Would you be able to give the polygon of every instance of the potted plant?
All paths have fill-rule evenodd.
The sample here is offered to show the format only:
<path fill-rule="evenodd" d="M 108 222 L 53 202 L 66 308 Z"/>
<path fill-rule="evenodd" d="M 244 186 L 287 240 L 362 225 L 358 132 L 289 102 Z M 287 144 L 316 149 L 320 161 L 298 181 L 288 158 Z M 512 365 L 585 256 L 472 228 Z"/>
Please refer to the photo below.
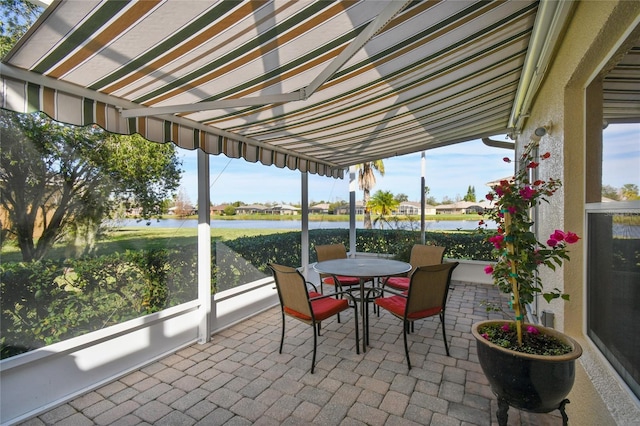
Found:
<path fill-rule="evenodd" d="M 532 229 L 534 224 L 530 216 L 533 208 L 542 202 L 546 202 L 561 186 L 560 180 L 551 178 L 546 181 L 529 177 L 541 162 L 551 157 L 549 153 L 538 155 L 539 142 L 533 141 L 525 147 L 519 168 L 511 179 L 501 181 L 485 196 L 493 205 L 483 213 L 485 218 L 495 221 L 498 225 L 497 233 L 487 236 L 487 240 L 494 245 L 495 263 L 487 267 L 484 271 L 492 275 L 495 285 L 504 293 L 511 294 L 511 306 L 516 317 L 509 321 L 485 321 L 473 324 L 472 331 L 477 343 L 479 362 L 490 383 L 491 388 L 498 398 L 498 421 L 500 425 L 507 425 L 507 411 L 510 406 L 530 412 L 548 412 L 559 409 L 566 424 L 567 420 L 564 405 L 569 401 L 565 398 L 573 385 L 575 371 L 574 362 L 583 353 L 580 345 L 573 339 L 551 328 L 525 323 L 524 318 L 524 305 L 532 302 L 538 293 L 548 301 L 558 298 L 569 300 L 569 296 L 557 289 L 547 290 L 543 286 L 537 269 L 542 266 L 554 269 L 569 260 L 568 246 L 578 241 L 579 237 L 574 233 L 557 230 L 544 242 L 538 240 Z M 479 231 L 485 233 L 484 223 L 481 219 Z M 489 304 L 488 310 L 495 309 Z"/>

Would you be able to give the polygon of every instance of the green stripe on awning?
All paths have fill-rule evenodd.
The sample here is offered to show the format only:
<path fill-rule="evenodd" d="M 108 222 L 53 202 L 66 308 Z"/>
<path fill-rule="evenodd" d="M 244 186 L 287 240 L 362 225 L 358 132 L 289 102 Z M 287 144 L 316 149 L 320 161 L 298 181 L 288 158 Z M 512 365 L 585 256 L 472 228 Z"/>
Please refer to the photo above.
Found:
<path fill-rule="evenodd" d="M 40 86 L 32 83 L 29 83 L 27 87 L 27 112 L 35 112 L 40 110 Z"/>
<path fill-rule="evenodd" d="M 83 102 L 83 125 L 88 125 L 94 123 L 95 123 L 94 111 L 93 109 L 94 105 L 94 101 L 90 99 L 85 98 Z"/>
<path fill-rule="evenodd" d="M 64 40 L 52 53 L 47 56 L 33 68 L 33 71 L 43 74 L 48 70 L 55 66 L 72 52 L 91 38 L 96 31 L 108 22 L 117 14 L 129 4 L 130 0 L 121 0 L 117 1 L 111 1 L 104 3 L 97 12 L 92 14 L 79 28 L 67 37 Z"/>
<path fill-rule="evenodd" d="M 186 40 L 206 27 L 237 6 L 241 2 L 234 0 L 224 0 L 211 10 L 166 40 L 160 43 L 137 58 L 131 61 L 121 68 L 104 78 L 88 87 L 93 90 L 99 90 L 104 87 L 133 72 L 156 59 L 181 44 Z"/>
<path fill-rule="evenodd" d="M 240 48 L 230 52 L 215 60 L 209 64 L 180 78 L 175 79 L 168 84 L 134 100 L 137 103 L 143 103 L 155 97 L 160 96 L 171 90 L 188 84 L 192 81 L 202 76 L 255 49 L 259 49 L 263 44 L 270 40 L 275 39 L 281 34 L 312 17 L 324 8 L 331 6 L 331 2 L 321 1 L 312 2 L 310 6 L 304 9 L 293 17 L 288 19 L 279 25 L 259 35 L 251 41 L 244 44 Z"/>

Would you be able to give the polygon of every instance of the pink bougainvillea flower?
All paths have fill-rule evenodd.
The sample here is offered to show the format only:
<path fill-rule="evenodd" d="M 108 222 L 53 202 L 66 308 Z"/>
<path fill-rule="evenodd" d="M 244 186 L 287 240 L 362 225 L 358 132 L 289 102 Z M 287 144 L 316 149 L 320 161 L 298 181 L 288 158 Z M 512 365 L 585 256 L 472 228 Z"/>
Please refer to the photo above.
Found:
<path fill-rule="evenodd" d="M 485 224 L 484 220 L 480 220 L 478 223 L 479 226 L 481 226 Z"/>
<path fill-rule="evenodd" d="M 542 160 L 543 159 L 547 159 L 550 158 L 551 155 L 550 152 L 547 152 L 541 155 Z"/>
<path fill-rule="evenodd" d="M 565 238 L 565 234 L 563 231 L 559 230 L 555 230 L 553 234 L 549 237 L 559 242 L 564 240 Z"/>
<path fill-rule="evenodd" d="M 489 340 L 489 337 L 487 333 L 484 333 L 481 335 L 484 339 Z"/>
<path fill-rule="evenodd" d="M 494 247 L 498 249 L 501 248 L 502 244 L 504 240 L 504 235 L 500 234 L 499 234 L 489 238 L 489 242 L 491 242 L 494 246 Z"/>
<path fill-rule="evenodd" d="M 493 267 L 492 265 L 488 265 L 484 268 L 484 272 L 487 274 L 492 274 L 493 272 Z"/>
<path fill-rule="evenodd" d="M 530 325 L 531 326 L 527 326 L 526 331 L 528 333 L 535 335 L 539 334 L 539 330 L 535 327 Z"/>
<path fill-rule="evenodd" d="M 510 330 L 510 325 L 505 323 L 501 327 L 502 331 L 507 332 L 511 331 Z"/>
<path fill-rule="evenodd" d="M 509 206 L 507 209 L 511 215 L 512 215 L 516 214 L 517 210 L 517 208 L 513 206 Z"/>
<path fill-rule="evenodd" d="M 503 161 L 507 163 L 511 163 L 511 159 L 509 157 L 505 157 L 504 156 Z"/>
<path fill-rule="evenodd" d="M 547 240 L 547 245 L 551 247 L 556 247 L 558 244 L 560 242 L 552 238 L 549 238 L 551 239 Z"/>
<path fill-rule="evenodd" d="M 537 168 L 539 165 L 540 164 L 534 161 L 531 161 L 527 166 L 527 168 L 532 169 Z"/>
<path fill-rule="evenodd" d="M 493 201 L 494 198 L 494 194 L 490 193 L 486 195 L 485 198 L 490 201 Z"/>
<path fill-rule="evenodd" d="M 578 235 L 572 232 L 569 232 L 565 234 L 565 240 L 568 244 L 572 244 L 577 242 L 580 238 Z"/>
<path fill-rule="evenodd" d="M 527 185 L 519 190 L 519 193 L 522 198 L 526 200 L 529 200 L 534 197 L 536 192 L 534 189 Z"/>

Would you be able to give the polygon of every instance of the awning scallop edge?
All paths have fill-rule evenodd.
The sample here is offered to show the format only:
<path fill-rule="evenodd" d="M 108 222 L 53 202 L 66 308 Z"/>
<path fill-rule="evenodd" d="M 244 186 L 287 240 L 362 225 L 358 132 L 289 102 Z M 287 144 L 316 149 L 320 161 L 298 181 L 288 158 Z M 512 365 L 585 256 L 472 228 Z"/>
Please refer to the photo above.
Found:
<path fill-rule="evenodd" d="M 5 64 L 1 64 L 0 73 L 1 93 L 0 104 L 2 108 L 21 113 L 43 112 L 56 121 L 79 126 L 95 124 L 110 132 L 120 134 L 139 134 L 147 140 L 160 143 L 171 142 L 182 148 L 191 150 L 199 148 L 212 155 L 223 154 L 230 158 L 242 158 L 249 162 L 301 171 L 328 177 L 344 178 L 344 168 L 333 166 L 311 158 L 306 158 L 292 151 L 277 148 L 253 139 L 244 137 L 173 115 L 126 118 L 122 117 L 121 111 L 130 108 L 139 108 L 138 104 L 122 105 L 123 101 L 97 92 L 83 93 L 84 89 L 76 87 L 59 88 L 66 83 L 54 79 L 51 84 L 42 84 L 47 77 L 31 72 L 29 80 L 11 74 L 24 74 L 24 71 L 16 69 Z"/>

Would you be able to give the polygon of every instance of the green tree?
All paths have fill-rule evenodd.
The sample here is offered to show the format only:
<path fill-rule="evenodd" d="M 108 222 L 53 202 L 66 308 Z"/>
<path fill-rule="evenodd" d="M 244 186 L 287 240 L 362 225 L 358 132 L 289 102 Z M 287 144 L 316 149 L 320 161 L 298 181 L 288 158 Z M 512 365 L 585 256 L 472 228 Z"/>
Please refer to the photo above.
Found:
<path fill-rule="evenodd" d="M 394 199 L 400 203 L 409 201 L 408 200 L 408 195 L 401 193 L 394 196 Z"/>
<path fill-rule="evenodd" d="M 335 214 L 335 211 L 340 208 L 349 205 L 344 200 L 340 200 L 329 204 L 329 210 L 328 208 L 329 214 Z"/>
<path fill-rule="evenodd" d="M 359 188 L 363 190 L 364 218 L 364 229 L 372 229 L 371 216 L 368 205 L 370 197 L 370 191 L 375 185 L 376 181 L 374 171 L 376 171 L 383 177 L 385 173 L 384 164 L 382 160 L 374 160 L 376 161 L 367 162 L 356 166 L 358 173 L 358 180 Z"/>
<path fill-rule="evenodd" d="M 236 208 L 235 206 L 231 204 L 232 205 L 227 205 L 223 210 L 224 215 L 228 216 L 232 216 L 236 214 Z"/>
<path fill-rule="evenodd" d="M 370 211 L 378 215 L 374 221 L 374 225 L 380 223 L 380 229 L 383 229 L 383 224 L 385 223 L 389 224 L 387 217 L 391 215 L 398 207 L 400 203 L 393 195 L 390 191 L 379 191 L 381 190 L 375 192 L 368 202 L 367 206 Z"/>
<path fill-rule="evenodd" d="M 15 44 L 27 31 L 42 13 L 44 9 L 26 1 L 18 0 L 0 0 L 0 8 L 2 11 L 0 18 L 0 58 L 4 57 Z"/>
<path fill-rule="evenodd" d="M 475 187 L 471 186 L 469 186 L 466 194 L 463 199 L 464 201 L 475 202 L 476 200 Z"/>
<path fill-rule="evenodd" d="M 631 201 L 632 200 L 640 200 L 638 185 L 634 184 L 624 184 L 621 190 L 622 195 L 622 199 L 625 200 Z"/>
<path fill-rule="evenodd" d="M 163 201 L 178 187 L 180 178 L 179 162 L 174 144 L 157 144 L 146 141 L 139 136 L 120 136 L 107 133 L 96 126 L 78 127 L 56 123 L 42 114 L 17 114 L 2 110 L 0 114 L 0 133 L 2 137 L 2 150 L 0 154 L 0 204 L 8 214 L 9 224 L 3 226 L 16 237 L 24 261 L 41 260 L 53 244 L 69 234 L 96 233 L 104 219 L 109 217 L 122 204 L 128 209 L 135 207 L 140 208 L 140 217 L 147 220 L 162 213 Z M 37 230 L 41 231 L 39 238 L 35 238 Z"/>
<path fill-rule="evenodd" d="M 620 196 L 618 192 L 618 189 L 610 185 L 604 185 L 602 186 L 601 195 L 604 197 L 614 200 L 619 200 Z"/>

